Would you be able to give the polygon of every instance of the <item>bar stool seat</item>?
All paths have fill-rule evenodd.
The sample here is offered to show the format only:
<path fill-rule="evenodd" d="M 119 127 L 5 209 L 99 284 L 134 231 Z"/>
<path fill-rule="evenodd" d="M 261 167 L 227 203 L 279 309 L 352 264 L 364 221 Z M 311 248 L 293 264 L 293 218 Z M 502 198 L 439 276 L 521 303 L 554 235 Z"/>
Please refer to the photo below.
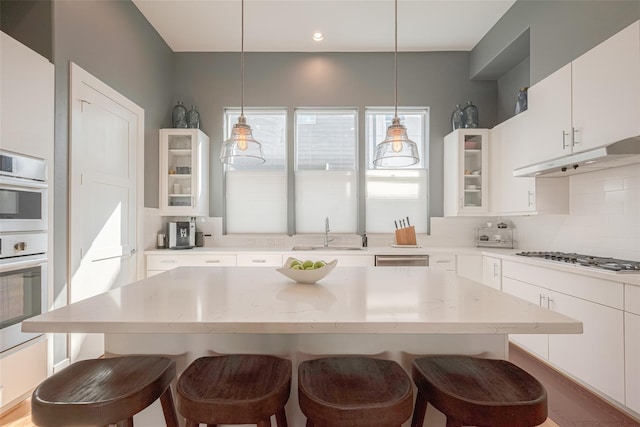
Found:
<path fill-rule="evenodd" d="M 307 418 L 307 427 L 378 427 L 399 426 L 411 416 L 413 405 L 413 392 L 410 378 L 396 362 L 359 356 L 324 357 L 299 363 L 298 378 L 298 391 L 300 408 Z"/>
<path fill-rule="evenodd" d="M 539 425 L 547 419 L 547 394 L 542 384 L 528 373 L 508 361 L 485 359 L 466 356 L 446 356 L 421 357 L 413 361 L 412 376 L 418 391 L 412 423 L 412 427 L 419 427 L 423 425 L 427 405 L 431 404 L 447 416 L 447 427 L 459 427 L 464 425 L 502 427 L 530 427 Z"/>
<path fill-rule="evenodd" d="M 271 426 L 270 417 L 275 414 L 278 427 L 288 427 L 284 407 L 289 398 L 291 386 L 291 361 L 267 355 L 227 355 L 221 356 L 199 358 L 189 365 L 179 378 L 177 389 L 177 410 L 186 418 L 188 427 L 194 427 L 202 423 L 212 426 L 219 424 L 256 424 L 261 427 Z"/>
<path fill-rule="evenodd" d="M 79 361 L 46 379 L 34 390 L 31 401 L 32 421 L 37 426 L 55 427 L 88 425 L 101 426 L 112 424 L 120 426 L 133 426 L 133 416 L 160 398 L 166 423 L 170 427 L 179 427 L 171 391 L 170 384 L 176 374 L 175 362 L 165 357 L 151 356 L 125 356 L 120 357 Z"/>

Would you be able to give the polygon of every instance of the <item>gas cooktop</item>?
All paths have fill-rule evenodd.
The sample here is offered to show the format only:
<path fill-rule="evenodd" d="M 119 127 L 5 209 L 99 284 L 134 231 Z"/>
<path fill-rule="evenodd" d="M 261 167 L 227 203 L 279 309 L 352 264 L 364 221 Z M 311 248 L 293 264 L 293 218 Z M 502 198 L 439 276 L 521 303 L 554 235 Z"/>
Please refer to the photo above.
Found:
<path fill-rule="evenodd" d="M 640 262 L 619 259 L 607 257 L 601 257 L 574 253 L 554 252 L 521 252 L 516 254 L 517 255 L 567 263 L 622 273 L 640 273 Z"/>

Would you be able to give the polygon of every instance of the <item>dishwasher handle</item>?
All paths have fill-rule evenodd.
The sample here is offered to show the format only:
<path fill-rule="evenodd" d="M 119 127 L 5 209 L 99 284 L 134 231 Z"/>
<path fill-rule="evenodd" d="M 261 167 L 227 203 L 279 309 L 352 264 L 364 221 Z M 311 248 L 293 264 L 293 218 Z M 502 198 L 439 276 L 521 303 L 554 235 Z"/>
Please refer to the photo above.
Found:
<path fill-rule="evenodd" d="M 429 255 L 375 255 L 375 266 L 420 266 L 429 267 Z"/>

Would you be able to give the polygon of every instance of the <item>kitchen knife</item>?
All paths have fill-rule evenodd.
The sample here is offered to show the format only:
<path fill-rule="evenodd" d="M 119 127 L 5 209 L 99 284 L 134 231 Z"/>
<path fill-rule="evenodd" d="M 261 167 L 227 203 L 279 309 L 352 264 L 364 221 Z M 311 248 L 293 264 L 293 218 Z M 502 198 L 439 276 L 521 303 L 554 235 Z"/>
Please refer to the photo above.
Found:
<path fill-rule="evenodd" d="M 407 223 L 407 226 L 410 226 L 409 218 L 407 215 L 406 219 Z"/>
<path fill-rule="evenodd" d="M 396 230 L 400 229 L 398 228 L 398 224 L 397 221 L 394 220 L 394 222 Z"/>

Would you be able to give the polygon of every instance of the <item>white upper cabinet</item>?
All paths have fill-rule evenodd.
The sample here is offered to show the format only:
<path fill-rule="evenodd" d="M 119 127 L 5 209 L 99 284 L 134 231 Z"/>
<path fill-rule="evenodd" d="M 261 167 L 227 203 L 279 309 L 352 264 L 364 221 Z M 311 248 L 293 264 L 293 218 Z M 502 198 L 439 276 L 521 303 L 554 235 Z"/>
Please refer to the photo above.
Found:
<path fill-rule="evenodd" d="M 527 133 L 528 142 L 526 159 L 515 166 L 520 167 L 609 144 L 630 137 L 640 135 L 640 21 L 637 21 L 533 86 L 528 91 L 530 123 Z"/>
<path fill-rule="evenodd" d="M 209 189 L 208 185 L 209 173 L 209 137 L 198 129 L 160 129 L 160 211 L 161 215 L 176 216 L 209 216 Z"/>
<path fill-rule="evenodd" d="M 513 177 L 513 171 L 518 165 L 522 165 L 528 157 L 528 152 L 532 143 L 527 136 L 527 131 L 529 127 L 530 111 L 525 111 L 498 125 L 491 130 L 491 144 L 490 161 L 491 211 L 492 215 L 512 215 L 550 213 L 567 213 L 569 208 L 569 182 L 567 177 L 555 178 Z"/>
<path fill-rule="evenodd" d="M 589 149 L 630 137 L 640 135 L 640 20 L 605 41 L 574 61 L 572 65 L 572 101 L 574 136 L 574 152 Z"/>
<path fill-rule="evenodd" d="M 488 163 L 489 159 L 489 133 L 487 129 L 470 129 L 457 129 L 445 137 L 444 144 L 444 216 L 453 216 L 484 215 L 489 211 L 488 175 L 489 171 Z"/>
<path fill-rule="evenodd" d="M 571 70 L 572 65 L 568 64 L 533 86 L 528 91 L 528 109 L 529 121 L 523 135 L 527 140 L 524 155 L 516 162 L 515 167 L 520 167 L 563 156 L 572 152 Z"/>

